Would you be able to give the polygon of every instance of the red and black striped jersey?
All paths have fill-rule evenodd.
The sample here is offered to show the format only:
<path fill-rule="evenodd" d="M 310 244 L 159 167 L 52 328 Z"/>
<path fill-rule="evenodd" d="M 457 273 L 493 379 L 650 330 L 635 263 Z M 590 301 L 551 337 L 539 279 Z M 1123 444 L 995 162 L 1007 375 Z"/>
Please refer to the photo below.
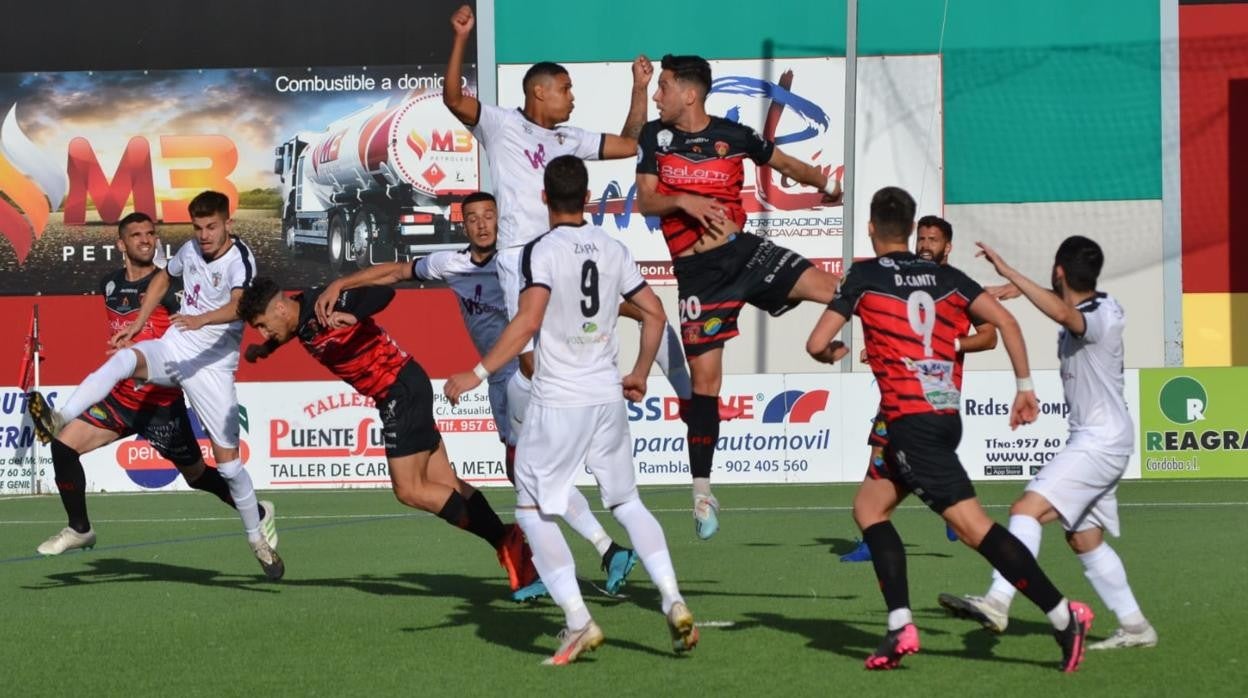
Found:
<path fill-rule="evenodd" d="M 714 198 L 725 205 L 726 215 L 740 227 L 746 223 L 746 214 L 741 199 L 741 191 L 744 181 L 744 161 L 747 157 L 758 164 L 766 164 L 773 155 L 775 145 L 747 126 L 712 115 L 707 128 L 695 133 L 687 133 L 657 120 L 646 123 L 639 136 L 637 173 L 658 175 L 659 180 L 657 192 L 664 195 L 687 193 Z M 693 246 L 706 231 L 700 222 L 681 210 L 662 217 L 661 228 L 672 256 L 676 256 Z"/>
<path fill-rule="evenodd" d="M 344 328 L 334 329 L 322 327 L 316 316 L 314 306 L 323 288 L 308 289 L 293 297 L 301 306 L 296 336 L 312 356 L 360 393 L 378 399 L 383 398 L 406 362 L 410 360 L 409 355 L 396 344 L 390 335 L 370 317 L 388 305 L 395 293 L 393 289 L 384 287 L 363 287 L 342 292 L 334 309 L 351 314 L 358 318 L 355 324 Z"/>
<path fill-rule="evenodd" d="M 955 350 L 955 339 L 966 336 L 971 326 L 969 307 L 984 289 L 956 268 L 925 260 L 909 252 L 899 252 L 854 264 L 844 278 L 829 308 L 847 318 L 856 313 L 861 318 L 868 359 L 881 393 L 881 411 L 887 420 L 918 413 L 955 413 L 959 411 L 963 361 Z"/>
<path fill-rule="evenodd" d="M 119 269 L 100 280 L 99 290 L 103 297 L 106 311 L 108 337 L 130 325 L 138 313 L 154 273 L 136 281 L 127 281 L 125 269 Z M 147 383 L 137 385 L 133 380 L 119 382 L 112 392 L 113 397 L 128 408 L 137 410 L 144 406 L 162 406 L 171 404 L 181 399 L 182 393 L 180 389 Z M 139 333 L 132 340 L 136 342 L 162 337 L 170 325 L 170 316 L 178 312 L 182 287 L 181 279 L 171 276 L 168 290 Z"/>

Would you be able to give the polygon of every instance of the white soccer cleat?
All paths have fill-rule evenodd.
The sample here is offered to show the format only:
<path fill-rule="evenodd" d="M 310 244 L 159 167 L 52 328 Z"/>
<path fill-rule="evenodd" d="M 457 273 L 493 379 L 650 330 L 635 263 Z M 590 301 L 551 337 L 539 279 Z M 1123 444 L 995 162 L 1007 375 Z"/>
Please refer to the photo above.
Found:
<path fill-rule="evenodd" d="M 1120 627 L 1106 639 L 1088 645 L 1088 649 L 1097 650 L 1103 650 L 1136 647 L 1155 647 L 1158 642 L 1158 635 L 1155 629 L 1150 625 L 1141 632 L 1132 632 Z"/>
<path fill-rule="evenodd" d="M 264 538 L 250 543 L 253 553 L 260 564 L 266 577 L 272 581 L 279 581 L 284 575 L 285 569 L 283 560 Z"/>
<path fill-rule="evenodd" d="M 695 531 L 698 537 L 703 540 L 710 539 L 718 530 L 719 526 L 718 517 L 719 505 L 717 499 L 712 495 L 694 494 L 694 502 L 693 515 L 695 522 Z"/>
<path fill-rule="evenodd" d="M 957 596 L 943 593 L 938 596 L 938 603 L 956 617 L 973 620 L 979 623 L 986 629 L 999 634 L 1004 632 L 1008 625 L 1009 617 L 1009 609 L 998 604 L 987 597 L 971 595 Z"/>
<path fill-rule="evenodd" d="M 37 553 L 46 556 L 56 556 L 73 549 L 90 549 L 95 547 L 96 541 L 96 536 L 92 528 L 84 533 L 80 533 L 69 527 L 66 527 L 45 541 L 37 547 Z"/>
<path fill-rule="evenodd" d="M 264 512 L 260 520 L 260 530 L 270 548 L 276 549 L 278 545 L 278 535 L 276 530 L 275 517 L 275 508 L 272 502 L 268 500 L 257 502 Z"/>
<path fill-rule="evenodd" d="M 565 628 L 560 632 L 559 637 L 561 644 L 556 654 L 544 661 L 543 665 L 554 666 L 562 666 L 572 663 L 584 652 L 593 651 L 603 644 L 605 637 L 599 626 L 592 619 L 583 627 L 576 630 Z"/>

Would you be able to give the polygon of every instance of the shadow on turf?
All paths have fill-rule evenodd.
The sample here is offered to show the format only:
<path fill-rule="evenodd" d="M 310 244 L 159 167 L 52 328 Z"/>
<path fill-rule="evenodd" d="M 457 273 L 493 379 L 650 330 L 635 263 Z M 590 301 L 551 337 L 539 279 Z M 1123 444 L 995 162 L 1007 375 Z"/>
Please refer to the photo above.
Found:
<path fill-rule="evenodd" d="M 864 622 L 852 623 L 831 618 L 792 618 L 774 613 L 755 612 L 744 614 L 747 618 L 724 630 L 731 632 L 746 631 L 757 628 L 767 628 L 807 637 L 809 647 L 856 659 L 863 660 L 878 647 L 885 630 L 884 622 Z M 995 656 L 992 650 L 999 641 L 997 637 L 977 627 L 963 635 L 965 650 L 936 650 L 925 644 L 918 659 L 906 660 L 910 663 L 921 660 L 921 655 L 928 655 L 1038 666 L 1048 669 L 1055 668 L 1057 655 L 1044 659 L 1030 659 Z M 1051 634 L 1049 626 L 1033 622 L 1017 621 L 1024 633 L 1039 632 Z M 948 631 L 920 627 L 920 638 L 949 635 Z M 947 616 L 942 609 L 923 609 L 915 615 Z M 872 632 L 863 631 L 862 626 L 877 628 Z M 903 663 L 901 668 L 906 668 L 909 664 Z M 1015 621 L 1010 622 L 1013 631 Z"/>
<path fill-rule="evenodd" d="M 839 556 L 849 553 L 858 547 L 859 540 L 840 538 L 816 538 L 813 543 L 806 544 L 807 547 L 818 546 L 828 546 L 831 554 Z M 953 554 L 936 552 L 914 552 L 907 550 L 907 557 L 921 557 L 952 558 Z M 908 549 L 919 547 L 915 544 L 903 544 Z"/>
<path fill-rule="evenodd" d="M 262 575 L 255 577 L 226 574 L 218 571 L 146 561 L 140 561 L 117 558 L 97 558 L 86 561 L 88 569 L 47 575 L 48 583 L 24 588 L 34 590 L 45 590 L 91 584 L 111 583 L 176 582 L 215 587 L 223 587 L 262 593 L 278 593 L 276 589 L 269 587 Z M 255 584 L 266 584 L 266 587 L 256 587 Z"/>

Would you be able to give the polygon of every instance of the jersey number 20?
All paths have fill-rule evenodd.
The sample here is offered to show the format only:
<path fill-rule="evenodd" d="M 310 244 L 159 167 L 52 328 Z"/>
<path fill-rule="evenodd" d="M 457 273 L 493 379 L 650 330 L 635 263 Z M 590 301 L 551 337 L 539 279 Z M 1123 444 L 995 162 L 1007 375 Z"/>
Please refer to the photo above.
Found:
<path fill-rule="evenodd" d="M 595 317 L 600 308 L 599 289 L 598 290 L 599 270 L 594 260 L 586 260 L 583 264 L 581 272 L 581 290 L 585 297 L 581 302 L 581 311 L 585 317 Z"/>

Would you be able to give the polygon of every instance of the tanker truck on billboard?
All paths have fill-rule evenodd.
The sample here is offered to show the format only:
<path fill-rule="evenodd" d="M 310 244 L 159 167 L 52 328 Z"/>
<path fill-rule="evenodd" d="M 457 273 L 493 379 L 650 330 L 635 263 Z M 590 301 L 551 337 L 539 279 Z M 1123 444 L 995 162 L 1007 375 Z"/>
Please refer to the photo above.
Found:
<path fill-rule="evenodd" d="M 319 133 L 300 133 L 275 149 L 275 173 L 282 179 L 282 232 L 287 252 L 321 256 L 335 269 L 349 263 L 364 266 L 424 255 L 437 250 L 463 247 L 461 197 L 479 189 L 478 145 L 469 131 L 446 110 L 438 94 L 420 93 L 382 100 L 332 123 Z"/>

